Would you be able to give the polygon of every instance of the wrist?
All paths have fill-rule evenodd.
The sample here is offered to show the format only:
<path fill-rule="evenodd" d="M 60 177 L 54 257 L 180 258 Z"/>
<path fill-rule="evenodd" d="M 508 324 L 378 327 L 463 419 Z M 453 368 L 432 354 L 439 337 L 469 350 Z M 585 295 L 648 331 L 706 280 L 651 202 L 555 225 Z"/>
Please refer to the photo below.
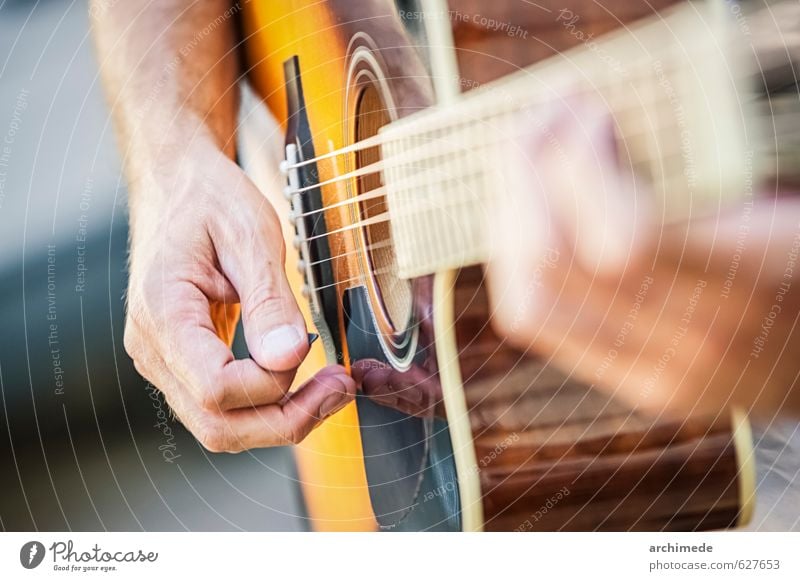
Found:
<path fill-rule="evenodd" d="M 164 175 L 174 180 L 176 164 L 189 166 L 205 157 L 215 154 L 222 154 L 233 160 L 235 153 L 234 131 L 232 122 L 228 131 L 215 130 L 193 112 L 184 112 L 155 116 L 151 119 L 132 124 L 127 141 L 129 145 L 128 164 L 129 177 L 134 184 L 144 174 Z"/>

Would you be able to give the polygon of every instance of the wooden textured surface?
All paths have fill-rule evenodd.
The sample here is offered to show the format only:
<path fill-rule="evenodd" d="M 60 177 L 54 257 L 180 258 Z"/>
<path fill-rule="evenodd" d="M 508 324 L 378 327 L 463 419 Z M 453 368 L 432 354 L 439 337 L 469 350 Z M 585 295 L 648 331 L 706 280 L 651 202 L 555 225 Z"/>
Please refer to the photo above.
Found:
<path fill-rule="evenodd" d="M 505 345 L 491 330 L 487 315 L 489 311 L 480 268 L 468 268 L 459 275 L 456 296 L 457 341 L 480 474 L 486 530 L 688 530 L 731 527 L 739 515 L 738 471 L 729 416 L 717 422 L 703 419 L 657 422 L 634 414 L 626 406 L 568 378 L 552 368 Z M 528 3 L 514 1 L 489 3 L 476 0 L 449 0 L 462 90 L 472 89 L 669 6 L 676 1 L 635 2 L 551 1 Z"/>
<path fill-rule="evenodd" d="M 494 334 L 487 320 L 488 304 L 479 267 L 461 271 L 456 289 L 455 312 L 457 341 L 482 490 L 486 530 L 691 530 L 725 528 L 736 523 L 739 513 L 738 468 L 729 414 L 715 420 L 700 418 L 658 421 L 632 412 L 629 408 L 596 390 L 572 380 L 551 367 L 508 346 Z"/>
<path fill-rule="evenodd" d="M 758 142 L 750 136 L 755 130 L 766 138 L 765 150 L 774 145 L 762 116 L 755 116 L 747 105 L 755 86 L 748 77 L 748 60 L 729 48 L 728 38 L 736 31 L 732 22 L 713 9 L 712 3 L 681 3 L 665 11 L 660 18 L 647 18 L 608 35 L 595 35 L 601 22 L 563 11 L 548 25 L 567 37 L 570 50 L 556 55 L 558 46 L 533 37 L 521 21 L 452 11 L 456 29 L 481 23 L 490 38 L 489 51 L 459 48 L 466 71 L 436 72 L 436 78 L 461 78 L 462 98 L 381 130 L 384 177 L 400 275 L 409 278 L 486 262 L 492 254 L 490 207 L 512 203 L 511 183 L 505 183 L 509 150 L 534 137 L 541 140 L 541 156 L 566 171 L 576 160 L 563 153 L 562 116 L 573 115 L 583 107 L 573 105 L 583 102 L 595 118 L 591 123 L 606 122 L 618 163 L 635 178 L 636 200 L 651 207 L 654 221 L 671 223 L 718 212 L 721 205 L 732 205 L 742 200 L 750 183 L 762 183 L 764 172 L 747 172 L 743 161 Z M 518 71 L 512 70 L 537 56 L 532 47 L 546 48 L 555 54 Z M 492 72 L 512 73 L 486 83 Z M 482 66 L 470 70 L 477 58 Z M 576 123 L 586 123 L 577 112 Z"/>
<path fill-rule="evenodd" d="M 555 55 L 628 23 L 654 14 L 659 10 L 675 4 L 676 0 L 629 1 L 553 0 L 530 2 L 515 0 L 488 2 L 480 0 L 447 0 L 452 15 L 453 33 L 461 79 L 462 88 L 466 90 L 516 71 L 521 68 Z"/>

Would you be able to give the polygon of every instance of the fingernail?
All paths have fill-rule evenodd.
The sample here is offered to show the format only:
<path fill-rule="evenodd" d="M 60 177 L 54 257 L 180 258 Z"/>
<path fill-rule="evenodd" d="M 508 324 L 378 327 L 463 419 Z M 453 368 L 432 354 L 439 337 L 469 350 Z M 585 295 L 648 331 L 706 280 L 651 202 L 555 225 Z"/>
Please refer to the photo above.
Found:
<path fill-rule="evenodd" d="M 342 393 L 336 393 L 327 397 L 320 406 L 319 411 L 319 417 L 324 419 L 343 408 L 346 404 L 347 400 Z"/>
<path fill-rule="evenodd" d="M 280 358 L 294 353 L 304 344 L 308 341 L 306 333 L 290 325 L 285 325 L 276 328 L 267 333 L 262 339 L 261 347 L 263 355 L 268 358 Z"/>

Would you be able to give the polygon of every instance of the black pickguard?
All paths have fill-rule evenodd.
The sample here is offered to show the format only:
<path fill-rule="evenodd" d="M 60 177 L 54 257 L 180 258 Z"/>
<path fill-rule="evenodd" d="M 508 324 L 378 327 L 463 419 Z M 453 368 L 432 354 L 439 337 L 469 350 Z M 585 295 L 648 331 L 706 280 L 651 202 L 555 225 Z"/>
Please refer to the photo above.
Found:
<path fill-rule="evenodd" d="M 307 236 L 314 239 L 308 242 L 308 259 L 313 263 L 310 267 L 313 272 L 316 289 L 309 289 L 317 294 L 319 304 L 321 308 L 318 314 L 324 321 L 327 326 L 327 333 L 321 333 L 323 341 L 332 343 L 326 345 L 328 351 L 336 354 L 337 363 L 343 363 L 343 350 L 341 342 L 337 304 L 337 292 L 331 258 L 331 251 L 328 239 L 325 235 L 328 230 L 323 211 L 306 217 L 300 218 L 304 223 Z M 288 117 L 286 143 L 297 145 L 300 160 L 310 160 L 316 156 L 308 120 L 300 73 L 298 56 L 294 56 L 284 63 Z M 320 189 L 314 186 L 319 183 L 319 175 L 316 163 L 311 163 L 298 169 L 300 188 L 312 187 L 301 195 L 301 207 L 304 214 L 321 208 L 323 203 Z M 310 281 L 306 277 L 306 283 L 310 286 Z"/>
<path fill-rule="evenodd" d="M 387 406 L 374 403 L 365 390 L 358 395 L 357 402 L 364 458 L 372 505 L 379 527 L 390 530 L 460 530 L 457 478 L 452 457 L 452 450 L 446 421 L 435 417 L 432 410 L 423 417 L 412 416 Z M 349 352 L 353 365 L 378 362 L 390 365 L 377 338 L 377 330 L 373 322 L 367 292 L 363 286 L 346 290 L 345 297 L 345 327 Z M 425 369 L 431 363 L 432 347 L 424 336 L 412 363 L 415 373 L 412 382 L 405 379 L 412 374 L 394 373 L 388 381 L 395 384 L 386 386 L 399 392 L 420 381 L 420 376 L 428 378 L 435 374 L 435 369 Z"/>

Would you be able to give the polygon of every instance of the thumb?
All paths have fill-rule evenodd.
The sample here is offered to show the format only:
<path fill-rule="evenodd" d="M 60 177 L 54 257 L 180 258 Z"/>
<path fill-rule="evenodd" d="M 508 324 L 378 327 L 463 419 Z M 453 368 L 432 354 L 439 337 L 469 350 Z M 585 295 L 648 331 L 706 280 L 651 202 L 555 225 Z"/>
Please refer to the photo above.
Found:
<path fill-rule="evenodd" d="M 269 261 L 263 267 L 262 276 L 244 289 L 240 294 L 242 301 L 242 319 L 246 342 L 251 356 L 262 368 L 274 371 L 287 371 L 297 368 L 309 351 L 309 340 L 305 324 L 282 269 L 282 265 Z"/>
<path fill-rule="evenodd" d="M 251 212 L 244 212 L 238 215 L 250 215 L 250 221 L 227 228 L 226 245 L 227 252 L 220 252 L 220 261 L 227 276 L 235 288 L 241 304 L 243 325 L 246 343 L 251 356 L 262 368 L 273 371 L 288 371 L 297 368 L 309 351 L 309 340 L 305 323 L 287 280 L 284 268 L 285 251 L 281 228 L 275 213 L 263 197 L 259 195 L 258 206 Z"/>

